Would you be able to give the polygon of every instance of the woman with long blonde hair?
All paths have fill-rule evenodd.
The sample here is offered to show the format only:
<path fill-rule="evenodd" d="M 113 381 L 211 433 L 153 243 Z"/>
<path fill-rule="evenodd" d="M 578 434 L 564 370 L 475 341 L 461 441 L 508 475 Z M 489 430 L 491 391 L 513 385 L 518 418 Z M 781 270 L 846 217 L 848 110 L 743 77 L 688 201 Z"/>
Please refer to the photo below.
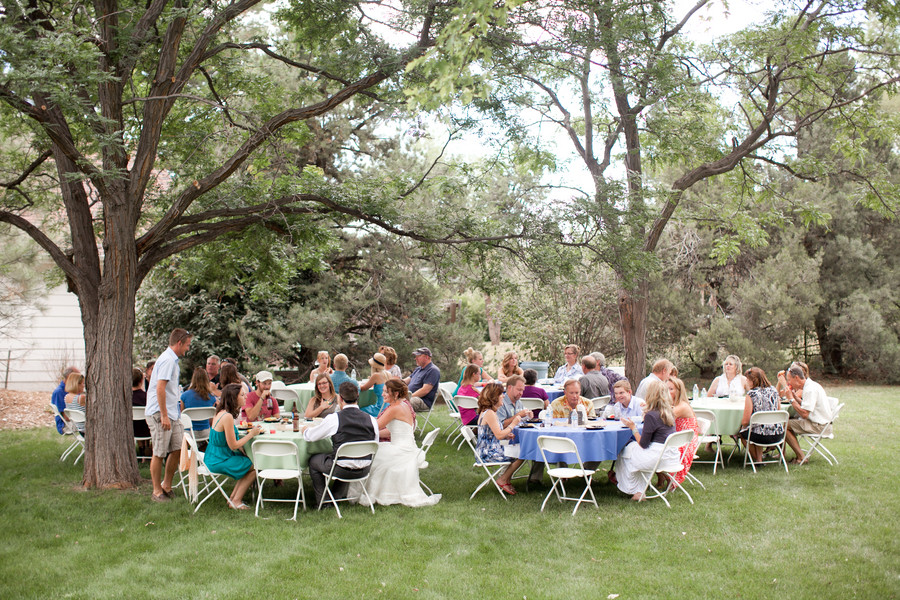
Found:
<path fill-rule="evenodd" d="M 504 383 L 513 375 L 523 375 L 523 371 L 519 366 L 517 353 L 514 351 L 509 351 L 504 354 L 502 359 L 499 372 L 497 378 L 500 382 Z"/>
<path fill-rule="evenodd" d="M 662 453 L 666 438 L 675 432 L 675 418 L 673 412 L 670 393 L 665 383 L 660 381 L 651 381 L 648 385 L 645 401 L 646 408 L 643 420 L 643 432 L 638 432 L 635 423 L 625 416 L 620 421 L 631 430 L 636 440 L 626 445 L 615 464 L 615 473 L 610 479 L 616 481 L 618 488 L 623 492 L 630 495 L 634 501 L 643 500 L 647 483 L 639 473 L 653 468 Z M 668 468 L 680 464 L 680 455 L 678 449 L 670 448 L 666 453 L 662 466 Z"/>
<path fill-rule="evenodd" d="M 478 368 L 478 377 L 475 381 L 476 384 L 481 382 L 488 383 L 494 380 L 489 375 L 483 368 L 484 360 L 483 354 L 469 346 L 463 353 L 467 362 L 460 375 L 454 395 L 458 395 L 461 386 L 462 388 L 465 371 L 468 366 L 473 365 Z"/>

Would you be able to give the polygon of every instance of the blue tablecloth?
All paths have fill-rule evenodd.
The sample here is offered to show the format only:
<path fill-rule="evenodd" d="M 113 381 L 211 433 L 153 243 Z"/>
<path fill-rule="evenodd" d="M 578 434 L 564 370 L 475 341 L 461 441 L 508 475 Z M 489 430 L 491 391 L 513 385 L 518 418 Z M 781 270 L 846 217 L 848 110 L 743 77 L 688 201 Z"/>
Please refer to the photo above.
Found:
<path fill-rule="evenodd" d="M 521 459 L 543 462 L 543 458 L 537 443 L 537 438 L 542 435 L 550 435 L 572 439 L 575 443 L 583 462 L 615 460 L 623 447 L 634 438 L 631 431 L 616 422 L 609 427 L 599 430 L 593 430 L 560 426 L 527 428 L 515 428 L 515 436 L 520 446 L 519 455 Z M 560 454 L 548 453 L 547 457 L 552 462 L 562 462 L 573 463 L 576 459 L 574 453 Z"/>
<path fill-rule="evenodd" d="M 559 397 L 564 396 L 564 390 L 560 387 L 545 385 L 540 386 L 547 394 L 550 402 L 552 402 Z"/>

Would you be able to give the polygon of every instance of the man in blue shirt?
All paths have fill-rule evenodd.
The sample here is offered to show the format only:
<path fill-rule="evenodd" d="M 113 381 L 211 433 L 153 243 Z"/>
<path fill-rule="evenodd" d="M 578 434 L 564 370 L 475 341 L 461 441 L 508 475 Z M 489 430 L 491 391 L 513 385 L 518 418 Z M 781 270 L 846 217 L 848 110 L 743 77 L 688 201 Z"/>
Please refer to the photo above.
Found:
<path fill-rule="evenodd" d="M 64 369 L 62 382 L 59 385 L 51 394 L 51 401 L 61 415 L 66 407 L 65 398 L 66 394 L 65 385 L 70 374 L 75 373 L 81 373 L 77 367 L 71 366 Z M 65 422 L 62 417 L 56 416 L 55 419 L 57 429 L 60 434 L 64 433 Z"/>
<path fill-rule="evenodd" d="M 351 378 L 346 372 L 349 362 L 347 356 L 344 354 L 337 354 L 333 360 L 333 365 L 334 371 L 331 377 L 332 383 L 335 390 L 339 390 L 341 384 L 345 382 L 349 382 L 355 386 L 359 390 L 360 386 L 359 382 Z"/>
<path fill-rule="evenodd" d="M 404 380 L 407 384 L 411 395 L 410 403 L 416 412 L 426 412 L 430 411 L 435 399 L 440 381 L 440 371 L 432 361 L 432 354 L 429 348 L 421 347 L 413 352 L 418 367 Z"/>

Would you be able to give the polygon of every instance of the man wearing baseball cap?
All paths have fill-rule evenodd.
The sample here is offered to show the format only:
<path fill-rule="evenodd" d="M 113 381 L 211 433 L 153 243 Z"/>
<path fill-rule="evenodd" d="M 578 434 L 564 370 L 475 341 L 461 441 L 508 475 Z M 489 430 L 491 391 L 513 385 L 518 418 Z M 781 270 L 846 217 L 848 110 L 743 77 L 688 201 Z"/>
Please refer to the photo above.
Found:
<path fill-rule="evenodd" d="M 440 380 L 440 371 L 432 361 L 432 354 L 429 348 L 421 347 L 413 352 L 417 366 L 410 376 L 404 380 L 407 384 L 411 395 L 410 403 L 416 412 L 428 412 L 435 400 Z"/>
<path fill-rule="evenodd" d="M 243 410 L 246 420 L 252 422 L 279 415 L 279 409 L 277 401 L 271 394 L 271 389 L 273 378 L 272 374 L 268 371 L 263 370 L 256 374 L 256 390 L 251 392 L 247 396 Z"/>

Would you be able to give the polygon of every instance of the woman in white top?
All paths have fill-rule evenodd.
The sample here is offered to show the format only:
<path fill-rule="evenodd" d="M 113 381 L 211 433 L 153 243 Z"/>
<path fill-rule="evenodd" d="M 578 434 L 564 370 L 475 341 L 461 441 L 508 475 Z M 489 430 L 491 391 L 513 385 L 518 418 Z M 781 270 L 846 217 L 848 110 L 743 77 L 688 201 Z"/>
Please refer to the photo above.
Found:
<path fill-rule="evenodd" d="M 727 397 L 738 396 L 742 398 L 745 396 L 745 378 L 742 374 L 742 364 L 739 358 L 735 355 L 728 355 L 723 364 L 723 374 L 715 378 L 712 382 L 707 393 L 707 397 Z"/>
<path fill-rule="evenodd" d="M 386 346 L 379 346 L 379 353 L 383 354 L 386 358 L 385 371 L 392 377 L 402 379 L 402 374 L 397 362 L 397 354 L 393 347 Z"/>
<path fill-rule="evenodd" d="M 330 368 L 330 357 L 327 351 L 322 350 L 317 353 L 317 367 L 312 370 L 309 379 L 310 382 L 315 382 L 317 377 L 322 374 L 330 376 L 334 372 L 332 368 Z"/>

